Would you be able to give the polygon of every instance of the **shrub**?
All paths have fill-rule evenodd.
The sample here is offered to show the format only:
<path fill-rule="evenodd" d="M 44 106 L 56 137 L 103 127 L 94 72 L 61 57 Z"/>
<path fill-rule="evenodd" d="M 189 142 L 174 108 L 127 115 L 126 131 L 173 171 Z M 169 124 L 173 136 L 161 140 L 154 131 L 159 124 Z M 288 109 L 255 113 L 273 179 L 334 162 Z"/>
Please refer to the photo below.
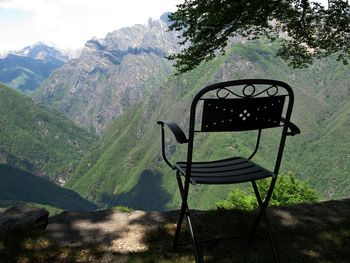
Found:
<path fill-rule="evenodd" d="M 317 193 L 304 181 L 296 179 L 292 173 L 288 172 L 287 174 L 283 174 L 279 175 L 270 201 L 270 205 L 278 206 L 285 205 L 289 205 L 301 203 L 308 203 L 317 202 L 319 198 Z M 249 191 L 245 191 L 235 188 L 228 193 L 227 198 L 216 203 L 217 208 L 222 209 L 235 209 L 252 210 L 257 208 L 258 206 L 255 195 L 252 189 Z M 270 179 L 265 179 L 257 182 L 258 187 L 263 199 L 265 197 L 267 192 L 270 185 Z"/>
<path fill-rule="evenodd" d="M 125 212 L 130 213 L 128 212 L 132 212 L 135 210 L 126 206 L 115 206 L 117 207 L 113 207 L 113 209 L 118 211 Z"/>

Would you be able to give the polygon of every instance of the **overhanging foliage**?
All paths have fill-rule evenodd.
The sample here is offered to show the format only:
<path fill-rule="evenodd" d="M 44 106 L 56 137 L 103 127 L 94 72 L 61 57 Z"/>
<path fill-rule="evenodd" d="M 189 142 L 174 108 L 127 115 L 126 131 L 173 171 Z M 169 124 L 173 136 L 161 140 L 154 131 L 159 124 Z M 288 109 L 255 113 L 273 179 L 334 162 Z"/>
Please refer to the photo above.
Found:
<path fill-rule="evenodd" d="M 327 9 L 321 4 L 305 0 L 241 0 L 237 1 L 231 0 L 187 0 L 182 4 L 178 5 L 177 11 L 168 16 L 172 23 L 168 30 L 180 31 L 180 45 L 186 46 L 180 53 L 169 56 L 170 59 L 176 60 L 175 66 L 180 73 L 188 71 L 196 67 L 204 60 L 209 60 L 216 56 L 218 50 L 224 54 L 227 45 L 232 37 L 239 36 L 249 39 L 255 39 L 264 36 L 273 41 L 279 39 L 280 46 L 278 55 L 289 62 L 291 66 L 299 68 L 311 64 L 315 58 L 322 58 L 334 53 L 338 53 L 338 59 L 347 64 L 350 57 L 350 9 L 348 1 L 340 0 L 329 0 Z"/>

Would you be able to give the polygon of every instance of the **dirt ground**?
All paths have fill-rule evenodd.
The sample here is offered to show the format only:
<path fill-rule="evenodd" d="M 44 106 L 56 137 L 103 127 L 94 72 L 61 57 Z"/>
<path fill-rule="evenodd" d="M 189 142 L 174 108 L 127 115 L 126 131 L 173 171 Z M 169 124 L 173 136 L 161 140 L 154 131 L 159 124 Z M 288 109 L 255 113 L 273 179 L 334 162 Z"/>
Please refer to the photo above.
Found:
<path fill-rule="evenodd" d="M 134 258 L 138 262 L 152 262 L 152 257 L 157 262 L 157 253 L 159 253 L 159 261 L 170 262 L 174 261 L 189 262 L 193 261 L 191 246 L 183 247 L 184 258 L 175 256 L 182 253 L 172 253 L 172 240 L 175 228 L 178 211 L 166 212 L 146 212 L 142 211 L 124 212 L 113 210 L 105 210 L 94 212 L 65 212 L 51 218 L 47 229 L 49 236 L 61 246 L 76 247 L 88 247 L 96 243 L 108 255 L 118 255 L 118 257 L 112 257 L 111 261 L 118 259 L 126 262 Z M 350 199 L 331 201 L 314 204 L 303 204 L 286 207 L 271 207 L 268 211 L 277 245 L 282 262 L 350 262 Z M 234 234 L 240 236 L 247 234 L 254 219 L 255 214 L 236 210 L 237 211 L 193 211 L 193 217 L 199 239 L 204 239 Z M 265 237 L 265 229 L 262 223 L 256 238 L 256 242 L 247 249 L 246 245 L 242 245 L 244 239 L 229 242 L 202 245 L 204 257 L 208 262 L 216 262 L 219 258 L 224 262 L 271 262 L 271 252 L 269 243 Z M 183 240 L 188 241 L 188 233 L 182 234 Z M 231 259 L 237 254 L 241 260 L 235 261 Z M 255 250 L 260 256 L 252 256 Z M 220 255 L 222 252 L 225 256 Z"/>

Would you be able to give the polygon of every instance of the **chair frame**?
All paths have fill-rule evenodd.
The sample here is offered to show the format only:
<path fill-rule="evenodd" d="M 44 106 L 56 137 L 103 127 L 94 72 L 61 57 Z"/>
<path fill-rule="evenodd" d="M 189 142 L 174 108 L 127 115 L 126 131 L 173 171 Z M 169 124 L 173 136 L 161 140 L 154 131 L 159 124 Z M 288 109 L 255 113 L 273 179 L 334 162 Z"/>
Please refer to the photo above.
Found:
<path fill-rule="evenodd" d="M 188 143 L 187 156 L 187 164 L 185 178 L 185 182 L 182 181 L 180 172 L 176 170 L 176 177 L 182 201 L 181 208 L 174 239 L 173 247 L 175 251 L 177 250 L 181 227 L 184 217 L 186 216 L 191 236 L 193 249 L 196 262 L 202 262 L 203 258 L 197 244 L 197 238 L 193 226 L 187 201 L 188 199 L 189 186 L 191 182 L 191 170 L 193 151 L 194 136 L 196 132 L 204 132 L 195 130 L 196 113 L 197 105 L 204 95 L 213 90 L 227 90 L 227 87 L 244 86 L 243 93 L 242 99 L 247 98 L 252 98 L 266 91 L 269 96 L 275 96 L 269 93 L 269 88 L 257 94 L 255 92 L 255 85 L 269 85 L 277 89 L 276 94 L 279 87 L 283 88 L 287 91 L 288 101 L 284 117 L 281 117 L 281 124 L 282 130 L 281 137 L 271 181 L 268 191 L 263 201 L 255 180 L 250 180 L 259 206 L 258 214 L 253 225 L 249 236 L 249 240 L 253 239 L 260 221 L 263 217 L 271 244 L 274 262 L 279 262 L 276 246 L 273 237 L 270 223 L 266 211 L 274 189 L 279 171 L 286 139 L 289 135 L 293 136 L 300 133 L 299 128 L 290 121 L 294 100 L 294 95 L 293 91 L 289 85 L 280 81 L 265 79 L 247 79 L 243 80 L 238 80 L 223 82 L 207 86 L 196 94 L 192 102 L 190 111 L 189 132 L 188 140 L 185 134 L 177 124 L 171 121 L 158 121 L 157 123 L 161 125 L 161 135 L 162 155 L 165 162 L 174 170 L 177 168 L 167 159 L 165 149 L 165 135 L 164 126 L 167 126 L 173 133 L 179 144 Z M 252 154 L 248 159 L 249 160 L 255 155 L 259 147 L 262 129 L 260 128 L 258 133 L 256 146 Z M 246 94 L 245 87 L 254 87 L 253 93 Z M 223 99 L 227 98 L 224 95 Z"/>

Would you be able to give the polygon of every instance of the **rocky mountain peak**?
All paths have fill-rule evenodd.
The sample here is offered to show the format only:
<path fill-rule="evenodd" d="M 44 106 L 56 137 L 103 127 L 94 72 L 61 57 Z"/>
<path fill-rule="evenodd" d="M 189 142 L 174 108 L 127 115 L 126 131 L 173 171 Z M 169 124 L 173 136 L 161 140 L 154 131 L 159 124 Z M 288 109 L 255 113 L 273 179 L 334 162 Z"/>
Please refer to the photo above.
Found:
<path fill-rule="evenodd" d="M 41 103 L 52 106 L 69 117 L 79 125 L 86 127 L 100 135 L 104 132 L 109 122 L 116 117 L 120 116 L 128 107 L 142 101 L 145 94 L 158 89 L 171 70 L 171 63 L 164 57 L 179 50 L 176 33 L 167 31 L 167 24 L 162 20 L 149 19 L 147 24 L 140 24 L 119 29 L 107 34 L 105 38 L 93 38 L 86 42 L 81 54 L 77 59 L 71 60 L 57 70 L 44 82 L 36 99 Z"/>
<path fill-rule="evenodd" d="M 147 25 L 139 24 L 129 27 L 119 29 L 107 34 L 105 41 L 108 48 L 113 49 L 124 50 L 128 50 L 130 47 L 135 48 L 155 48 L 163 51 L 166 55 L 179 51 L 179 47 L 177 44 L 178 40 L 177 37 L 177 33 L 173 32 L 167 32 L 168 24 L 167 15 L 168 13 L 161 15 L 160 19 L 156 19 L 149 18 Z"/>
<path fill-rule="evenodd" d="M 90 48 L 88 49 L 103 50 L 107 48 L 105 41 L 103 39 L 99 39 L 95 37 L 90 40 L 89 40 L 85 43 L 85 47 Z"/>
<path fill-rule="evenodd" d="M 51 45 L 46 44 L 42 42 L 37 42 L 36 44 L 24 47 L 23 49 L 15 51 L 12 51 L 9 53 L 18 56 L 26 57 L 45 61 L 59 60 L 60 61 L 65 62 L 69 60 L 69 55 L 55 47 Z"/>

